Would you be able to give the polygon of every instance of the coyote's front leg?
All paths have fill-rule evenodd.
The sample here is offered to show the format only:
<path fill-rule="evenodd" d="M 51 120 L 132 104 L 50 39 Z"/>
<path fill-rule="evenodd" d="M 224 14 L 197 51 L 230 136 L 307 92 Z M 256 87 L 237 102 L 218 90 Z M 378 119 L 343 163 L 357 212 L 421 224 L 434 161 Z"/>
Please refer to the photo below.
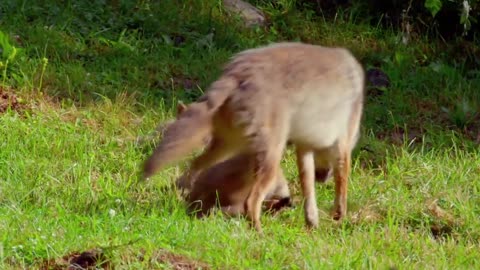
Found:
<path fill-rule="evenodd" d="M 297 145 L 296 150 L 297 166 L 299 171 L 299 175 L 304 199 L 304 208 L 306 224 L 310 227 L 314 228 L 318 227 L 318 208 L 316 203 L 315 192 L 315 172 L 314 155 L 314 151 Z"/>
<path fill-rule="evenodd" d="M 275 182 L 275 180 L 278 176 L 278 172 L 280 169 L 280 163 L 285 145 L 286 145 L 286 136 L 282 136 L 282 134 L 274 134 L 277 136 L 269 136 L 257 137 L 253 146 L 259 146 L 255 156 L 254 167 L 254 184 L 250 193 L 246 201 L 246 206 L 247 216 L 251 223 L 260 234 L 263 232 L 260 220 L 261 210 L 262 203 L 271 187 Z"/>

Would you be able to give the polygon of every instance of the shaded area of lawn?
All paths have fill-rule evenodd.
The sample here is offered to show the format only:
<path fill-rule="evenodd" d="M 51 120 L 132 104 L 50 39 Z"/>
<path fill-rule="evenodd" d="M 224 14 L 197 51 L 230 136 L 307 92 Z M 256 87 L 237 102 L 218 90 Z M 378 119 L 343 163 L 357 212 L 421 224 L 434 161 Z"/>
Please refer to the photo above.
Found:
<path fill-rule="evenodd" d="M 4 82 L 27 96 L 33 91 L 41 91 L 65 106 L 82 106 L 90 102 L 104 98 L 115 99 L 117 95 L 125 93 L 139 104 L 137 110 L 160 106 L 173 107 L 178 99 L 188 102 L 199 96 L 218 75 L 223 64 L 237 51 L 275 41 L 298 40 L 333 46 L 346 46 L 360 58 L 366 69 L 374 67 L 386 74 L 389 87 L 369 87 L 364 126 L 366 131 L 370 130 L 380 139 L 395 143 L 412 141 L 419 142 L 424 134 L 429 134 L 427 140 L 438 141 L 437 132 L 448 133 L 453 130 L 461 139 L 473 142 L 473 147 L 480 142 L 480 95 L 474 86 L 480 83 L 480 71 L 462 68 L 462 63 L 454 63 L 445 52 L 443 43 L 418 38 L 406 46 L 400 42 L 400 34 L 372 27 L 358 18 L 354 22 L 347 11 L 334 22 L 325 22 L 320 18 L 293 10 L 284 16 L 272 12 L 271 24 L 266 28 L 244 29 L 236 19 L 224 13 L 217 3 L 201 3 L 197 1 L 187 1 L 180 5 L 175 1 L 137 4 L 132 1 L 121 2 L 59 3 L 52 1 L 28 5 L 6 0 L 2 9 L 4 16 L 0 25 L 10 44 L 18 49 L 15 57 L 9 64 Z M 466 143 L 465 147 L 472 147 L 472 143 Z"/>

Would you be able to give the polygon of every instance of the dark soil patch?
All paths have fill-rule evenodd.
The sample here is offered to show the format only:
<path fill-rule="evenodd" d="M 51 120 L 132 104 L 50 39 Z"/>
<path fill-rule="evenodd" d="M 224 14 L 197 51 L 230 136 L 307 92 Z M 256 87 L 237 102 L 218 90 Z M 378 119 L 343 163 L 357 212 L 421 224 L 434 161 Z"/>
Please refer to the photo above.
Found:
<path fill-rule="evenodd" d="M 384 89 L 388 88 L 390 85 L 390 80 L 387 74 L 380 69 L 378 68 L 371 68 L 366 71 L 366 79 L 368 88 L 367 95 L 373 97 L 379 96 L 383 94 Z"/>
<path fill-rule="evenodd" d="M 101 250 L 94 249 L 80 253 L 78 252 L 73 252 L 62 257 L 58 259 L 51 259 L 43 261 L 40 265 L 39 269 L 46 270 L 55 270 L 66 269 L 70 270 L 77 269 L 113 269 L 113 267 L 108 260 L 104 254 Z"/>
<path fill-rule="evenodd" d="M 467 139 L 469 139 L 473 141 L 477 144 L 480 144 L 480 114 L 478 117 L 463 129 L 463 133 Z"/>
<path fill-rule="evenodd" d="M 451 235 L 453 230 L 451 226 L 439 224 L 433 224 L 431 225 L 430 226 L 430 230 L 432 235 L 435 239 L 440 240 L 445 238 Z"/>
<path fill-rule="evenodd" d="M 17 111 L 21 109 L 21 105 L 18 98 L 13 92 L 12 90 L 4 88 L 0 86 L 0 113 L 5 113 L 8 109 L 17 110 Z"/>

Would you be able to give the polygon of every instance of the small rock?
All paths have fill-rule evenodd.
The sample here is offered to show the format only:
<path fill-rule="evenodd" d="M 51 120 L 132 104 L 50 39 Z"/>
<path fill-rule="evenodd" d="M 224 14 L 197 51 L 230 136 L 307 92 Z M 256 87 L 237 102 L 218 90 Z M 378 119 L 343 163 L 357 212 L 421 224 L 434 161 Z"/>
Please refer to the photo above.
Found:
<path fill-rule="evenodd" d="M 251 27 L 257 25 L 261 26 L 265 25 L 266 20 L 264 14 L 260 10 L 248 3 L 241 0 L 223 0 L 223 4 L 226 10 L 239 14 L 243 18 L 246 27 Z"/>

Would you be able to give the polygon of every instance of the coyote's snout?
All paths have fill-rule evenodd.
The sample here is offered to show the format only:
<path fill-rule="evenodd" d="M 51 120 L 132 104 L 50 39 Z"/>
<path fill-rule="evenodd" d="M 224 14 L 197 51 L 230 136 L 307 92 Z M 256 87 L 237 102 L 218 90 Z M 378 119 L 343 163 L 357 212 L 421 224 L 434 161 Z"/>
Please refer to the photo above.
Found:
<path fill-rule="evenodd" d="M 244 51 L 236 55 L 225 67 L 222 75 L 198 101 L 189 105 L 177 121 L 168 127 L 161 143 L 145 164 L 144 176 L 148 177 L 157 171 L 178 160 L 199 147 L 205 138 L 210 138 L 210 143 L 205 152 L 193 161 L 190 170 L 191 176 L 198 175 L 200 171 L 236 154 L 245 153 L 253 156 L 253 186 L 246 203 L 247 215 L 257 230 L 261 232 L 260 216 L 262 202 L 273 185 L 280 169 L 280 163 L 287 140 L 296 146 L 297 163 L 304 197 L 305 218 L 308 225 L 316 227 L 318 223 L 318 211 L 316 203 L 314 186 L 315 172 L 326 175 L 332 171 L 335 181 L 334 219 L 340 219 L 346 215 L 347 188 L 351 165 L 351 152 L 357 141 L 363 108 L 364 90 L 364 70 L 348 50 L 341 48 L 333 48 L 297 43 L 278 43 L 269 46 Z"/>

